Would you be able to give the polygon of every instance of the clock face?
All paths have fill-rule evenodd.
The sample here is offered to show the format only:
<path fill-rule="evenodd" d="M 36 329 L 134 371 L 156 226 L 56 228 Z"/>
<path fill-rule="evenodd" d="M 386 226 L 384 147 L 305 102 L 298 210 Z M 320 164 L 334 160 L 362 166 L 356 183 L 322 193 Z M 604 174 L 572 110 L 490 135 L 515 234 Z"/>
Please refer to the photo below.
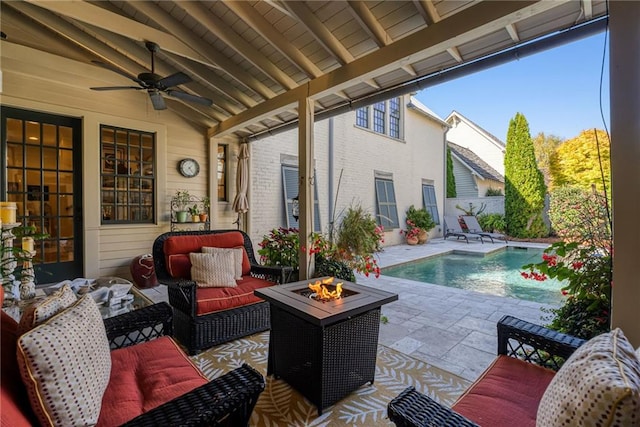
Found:
<path fill-rule="evenodd" d="M 197 161 L 193 159 L 183 159 L 179 164 L 179 170 L 182 175 L 186 177 L 195 177 L 199 172 L 199 165 Z"/>

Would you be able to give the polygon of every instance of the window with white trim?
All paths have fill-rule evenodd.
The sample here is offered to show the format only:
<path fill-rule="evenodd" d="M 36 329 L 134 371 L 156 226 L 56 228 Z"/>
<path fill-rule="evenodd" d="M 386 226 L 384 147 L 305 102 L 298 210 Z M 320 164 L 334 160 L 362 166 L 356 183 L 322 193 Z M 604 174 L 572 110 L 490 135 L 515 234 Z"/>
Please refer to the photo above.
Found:
<path fill-rule="evenodd" d="M 396 97 L 389 100 L 378 102 L 369 106 L 356 109 L 356 126 L 372 130 L 377 133 L 383 134 L 399 140 L 402 136 L 402 120 L 401 97 Z"/>
<path fill-rule="evenodd" d="M 392 178 L 385 178 L 375 177 L 376 203 L 376 218 L 379 225 L 382 225 L 385 229 L 390 228 L 399 228 L 399 223 L 396 200 L 393 182 Z"/>
<path fill-rule="evenodd" d="M 287 228 L 293 227 L 298 228 L 300 223 L 293 216 L 293 212 L 292 208 L 293 204 L 293 198 L 299 196 L 299 187 L 298 183 L 299 179 L 298 168 L 293 166 L 286 165 L 282 165 L 283 186 L 285 209 L 285 223 Z M 320 214 L 317 189 L 317 185 L 314 184 L 314 231 L 321 232 Z"/>
<path fill-rule="evenodd" d="M 423 203 L 426 210 L 430 213 L 433 220 L 436 225 L 440 224 L 438 210 L 437 206 L 437 202 L 434 185 L 428 184 L 423 184 L 422 187 L 423 199 Z"/>

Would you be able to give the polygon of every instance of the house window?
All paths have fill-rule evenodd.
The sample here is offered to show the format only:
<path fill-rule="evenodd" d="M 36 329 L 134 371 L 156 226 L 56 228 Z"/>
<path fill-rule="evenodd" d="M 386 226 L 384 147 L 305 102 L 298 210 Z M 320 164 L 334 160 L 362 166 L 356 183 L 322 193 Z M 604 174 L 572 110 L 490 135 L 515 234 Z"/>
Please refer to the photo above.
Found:
<path fill-rule="evenodd" d="M 372 108 L 366 107 L 356 109 L 356 126 L 372 130 L 377 133 L 384 134 L 397 139 L 401 139 L 401 96 L 385 101 L 378 102 L 372 105 Z"/>
<path fill-rule="evenodd" d="M 218 145 L 217 150 L 217 178 L 218 200 L 223 202 L 228 201 L 227 196 L 227 153 L 228 145 Z"/>
<path fill-rule="evenodd" d="M 155 189 L 156 185 L 155 164 L 155 151 L 156 145 L 155 134 L 146 132 L 100 125 L 101 180 L 101 200 L 102 224 L 155 223 Z"/>
<path fill-rule="evenodd" d="M 287 228 L 292 227 L 299 228 L 299 222 L 293 216 L 292 210 L 293 198 L 299 196 L 299 176 L 297 167 L 286 165 L 282 165 L 283 187 L 284 198 L 285 222 Z M 317 178 L 314 182 L 314 231 L 321 232 L 320 215 L 317 188 Z"/>
<path fill-rule="evenodd" d="M 438 212 L 437 203 L 434 185 L 428 184 L 423 184 L 422 187 L 423 197 L 423 201 L 425 209 L 430 213 L 433 220 L 436 224 L 440 224 Z"/>
<path fill-rule="evenodd" d="M 369 128 L 369 107 L 361 107 L 363 108 L 358 108 L 356 111 L 356 125 L 360 127 L 367 128 Z"/>
<path fill-rule="evenodd" d="M 399 224 L 396 201 L 394 188 L 392 179 L 381 178 L 375 177 L 376 201 L 376 207 L 377 209 L 376 216 L 378 224 L 383 226 L 386 228 L 398 228 Z"/>
<path fill-rule="evenodd" d="M 389 136 L 396 138 L 400 138 L 400 98 L 394 98 L 389 101 Z"/>
<path fill-rule="evenodd" d="M 379 102 L 373 105 L 373 129 L 375 132 L 385 134 L 385 118 L 386 102 Z"/>

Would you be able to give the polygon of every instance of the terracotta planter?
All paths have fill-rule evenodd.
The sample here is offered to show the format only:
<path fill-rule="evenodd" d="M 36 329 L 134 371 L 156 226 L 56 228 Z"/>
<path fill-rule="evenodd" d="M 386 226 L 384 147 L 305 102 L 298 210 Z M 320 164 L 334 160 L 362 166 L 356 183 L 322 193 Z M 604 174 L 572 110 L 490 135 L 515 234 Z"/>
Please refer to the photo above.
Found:
<path fill-rule="evenodd" d="M 406 242 L 407 240 L 407 244 L 412 245 L 417 245 L 418 243 L 418 237 L 407 237 Z"/>
<path fill-rule="evenodd" d="M 206 222 L 208 218 L 208 214 L 204 213 L 200 213 L 202 214 L 199 214 L 199 218 L 201 222 Z"/>
<path fill-rule="evenodd" d="M 424 244 L 427 242 L 428 238 L 428 233 L 427 231 L 422 229 L 418 235 L 418 243 L 420 244 Z"/>

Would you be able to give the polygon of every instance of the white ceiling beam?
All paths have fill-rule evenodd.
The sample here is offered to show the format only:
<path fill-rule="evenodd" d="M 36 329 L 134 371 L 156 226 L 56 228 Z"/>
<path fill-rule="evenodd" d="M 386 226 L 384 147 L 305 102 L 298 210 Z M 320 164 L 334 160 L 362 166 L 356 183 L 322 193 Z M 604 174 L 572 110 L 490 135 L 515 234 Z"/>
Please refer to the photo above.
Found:
<path fill-rule="evenodd" d="M 266 115 L 281 112 L 294 103 L 301 97 L 319 98 L 345 89 L 356 81 L 363 81 L 391 71 L 406 63 L 414 63 L 444 51 L 448 48 L 463 44 L 500 29 L 511 23 L 560 6 L 568 1 L 532 1 L 523 0 L 512 2 L 480 2 L 438 23 L 423 29 L 313 80 L 306 84 L 279 95 L 220 123 L 208 132 L 210 137 L 226 135 L 239 129 L 247 123 Z"/>
<path fill-rule="evenodd" d="M 388 35 L 384 28 L 382 27 L 377 19 L 363 1 L 359 0 L 348 0 L 347 3 L 352 15 L 360 25 L 378 45 L 380 47 L 385 46 L 393 41 Z"/>
<path fill-rule="evenodd" d="M 506 24 L 505 28 L 507 31 L 512 40 L 517 43 L 521 41 L 520 40 L 518 32 L 514 24 L 512 23 L 507 25 Z"/>
<path fill-rule="evenodd" d="M 132 39 L 143 42 L 147 40 L 152 40 L 168 51 L 206 64 L 211 64 L 209 60 L 174 36 L 145 25 L 84 1 L 57 1 L 35 0 L 25 0 L 31 3 L 43 8 L 79 21 L 87 23 L 114 33 L 123 35 Z"/>
<path fill-rule="evenodd" d="M 285 15 L 290 17 L 291 18 L 296 19 L 287 8 L 282 5 L 280 1 L 276 0 L 262 0 L 263 2 L 268 4 Z"/>
<path fill-rule="evenodd" d="M 257 32 L 293 64 L 297 67 L 309 77 L 319 77 L 323 72 L 298 49 L 278 31 L 276 31 L 272 24 L 261 15 L 245 0 L 239 1 L 227 1 L 223 4 L 228 8 Z"/>
<path fill-rule="evenodd" d="M 362 82 L 366 84 L 369 86 L 374 88 L 375 89 L 381 89 L 381 86 L 372 78 L 370 79 L 365 80 Z"/>
<path fill-rule="evenodd" d="M 156 5 L 145 1 L 128 2 L 129 5 L 148 17 L 194 48 L 214 64 L 218 66 L 236 80 L 257 93 L 265 99 L 271 98 L 276 95 L 274 92 L 255 77 L 243 69 L 220 52 L 214 47 L 197 36 L 178 21 L 172 16 Z M 160 45 L 161 50 L 164 47 Z"/>
<path fill-rule="evenodd" d="M 584 18 L 585 20 L 589 20 L 593 18 L 593 9 L 592 0 L 582 0 L 582 9 L 584 14 Z"/>
<path fill-rule="evenodd" d="M 233 49 L 251 63 L 263 73 L 286 89 L 290 89 L 297 86 L 296 82 L 273 63 L 261 52 L 255 48 L 241 37 L 231 28 L 224 23 L 221 19 L 216 16 L 200 2 L 176 2 L 175 4 L 187 12 L 187 14 L 197 21 L 222 41 Z"/>
<path fill-rule="evenodd" d="M 413 67 L 409 64 L 403 64 L 405 65 L 401 65 L 401 68 L 410 75 L 415 76 L 417 76 L 417 73 Z"/>
<path fill-rule="evenodd" d="M 447 48 L 447 52 L 459 63 L 462 63 L 463 61 L 462 55 L 460 53 L 457 47 L 453 46 L 454 47 Z"/>
<path fill-rule="evenodd" d="M 431 25 L 437 23 L 442 19 L 432 1 L 430 0 L 412 0 L 416 8 L 425 21 L 426 25 Z"/>
<path fill-rule="evenodd" d="M 215 126 L 217 122 L 206 114 L 186 103 L 174 98 L 164 97 L 166 104 L 168 108 L 188 121 L 196 124 L 200 126 Z"/>
<path fill-rule="evenodd" d="M 294 1 L 284 3 L 290 12 L 296 16 L 298 21 L 307 28 L 307 29 L 318 42 L 343 65 L 351 62 L 355 59 L 351 54 L 333 34 L 313 13 L 304 2 Z"/>

